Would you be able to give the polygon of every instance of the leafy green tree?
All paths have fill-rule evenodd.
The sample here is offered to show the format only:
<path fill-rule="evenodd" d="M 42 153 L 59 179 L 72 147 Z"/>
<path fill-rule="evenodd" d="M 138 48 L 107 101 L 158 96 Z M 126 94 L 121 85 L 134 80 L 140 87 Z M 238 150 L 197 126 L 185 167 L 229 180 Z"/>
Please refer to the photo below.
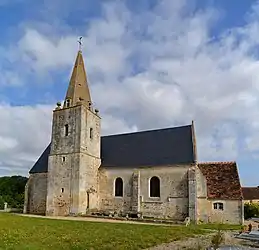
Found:
<path fill-rule="evenodd" d="M 6 176 L 4 177 L 0 177 L 0 209 L 4 209 L 4 202 L 8 202 L 8 207 L 17 208 L 22 208 L 24 203 L 24 196 L 25 186 L 28 179 L 27 177 L 19 176 L 14 176 L 8 177 L 10 176 Z"/>
<path fill-rule="evenodd" d="M 255 203 L 245 203 L 244 208 L 244 217 L 245 219 L 249 219 L 253 217 L 259 217 L 259 204 Z"/>

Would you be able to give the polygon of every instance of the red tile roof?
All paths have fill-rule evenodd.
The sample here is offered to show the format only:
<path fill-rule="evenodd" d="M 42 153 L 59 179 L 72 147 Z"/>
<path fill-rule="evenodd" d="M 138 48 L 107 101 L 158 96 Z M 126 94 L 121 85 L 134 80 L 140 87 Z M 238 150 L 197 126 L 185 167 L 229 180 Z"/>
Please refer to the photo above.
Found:
<path fill-rule="evenodd" d="M 204 163 L 199 163 L 198 166 L 202 173 L 205 177 L 207 182 L 207 192 L 208 198 L 215 199 L 224 199 L 239 200 L 243 198 L 242 193 L 238 172 L 237 166 L 236 162 L 208 162 Z"/>
<path fill-rule="evenodd" d="M 242 191 L 244 199 L 245 200 L 259 200 L 259 187 L 242 187 Z"/>

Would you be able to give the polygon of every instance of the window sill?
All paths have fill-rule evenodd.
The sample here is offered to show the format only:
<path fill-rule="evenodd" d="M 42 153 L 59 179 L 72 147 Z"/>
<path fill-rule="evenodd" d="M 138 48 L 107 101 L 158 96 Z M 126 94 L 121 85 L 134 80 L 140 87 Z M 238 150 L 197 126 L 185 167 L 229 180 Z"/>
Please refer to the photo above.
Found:
<path fill-rule="evenodd" d="M 160 204 L 164 203 L 160 200 L 147 200 L 149 201 L 144 201 L 141 203 L 151 203 L 149 204 L 153 203 Z"/>

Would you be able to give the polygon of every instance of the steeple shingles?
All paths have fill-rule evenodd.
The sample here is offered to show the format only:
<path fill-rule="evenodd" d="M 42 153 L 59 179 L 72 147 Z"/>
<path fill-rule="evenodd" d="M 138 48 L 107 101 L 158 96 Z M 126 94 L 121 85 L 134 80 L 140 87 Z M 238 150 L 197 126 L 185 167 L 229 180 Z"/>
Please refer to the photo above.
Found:
<path fill-rule="evenodd" d="M 88 84 L 86 72 L 84 64 L 83 56 L 81 50 L 79 50 L 76 59 L 73 69 L 65 99 L 64 106 L 64 107 L 68 107 L 77 105 L 78 102 L 80 102 L 88 107 L 89 107 L 89 103 L 92 103 Z"/>

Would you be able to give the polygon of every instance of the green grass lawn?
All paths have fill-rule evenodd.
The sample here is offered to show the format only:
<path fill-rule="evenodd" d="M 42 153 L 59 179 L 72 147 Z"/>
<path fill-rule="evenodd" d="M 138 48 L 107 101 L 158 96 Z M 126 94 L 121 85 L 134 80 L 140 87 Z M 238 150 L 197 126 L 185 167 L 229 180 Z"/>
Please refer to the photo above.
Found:
<path fill-rule="evenodd" d="M 240 225 L 223 224 L 222 224 L 200 224 L 198 227 L 198 228 L 203 229 L 207 229 L 216 230 L 220 229 L 224 231 L 225 230 L 233 231 L 232 230 L 238 231 L 242 229 L 242 226 Z"/>
<path fill-rule="evenodd" d="M 89 249 L 143 249 L 163 243 L 181 239 L 199 234 L 205 234 L 209 230 L 204 230 L 205 226 L 192 226 L 188 227 L 180 226 L 173 226 L 169 227 L 149 225 L 106 223 L 95 222 L 73 221 L 55 220 L 40 218 L 30 218 L 12 214 L 0 213 L 0 249 L 29 250 L 43 250 L 45 249 L 50 250 L 67 249 L 71 250 L 76 249 L 80 249 L 84 250 Z"/>

